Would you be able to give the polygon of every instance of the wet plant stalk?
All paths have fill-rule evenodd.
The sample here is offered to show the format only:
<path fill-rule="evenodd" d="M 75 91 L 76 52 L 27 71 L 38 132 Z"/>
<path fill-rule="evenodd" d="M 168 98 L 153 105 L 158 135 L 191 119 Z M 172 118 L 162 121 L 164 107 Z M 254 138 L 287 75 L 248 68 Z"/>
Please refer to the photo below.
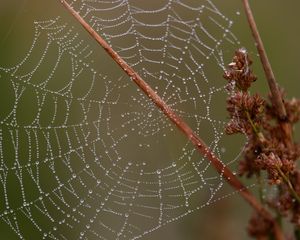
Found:
<path fill-rule="evenodd" d="M 289 190 L 291 194 L 298 203 L 300 203 L 300 198 L 298 194 L 295 190 L 293 186 L 288 177 L 289 176 L 286 176 L 283 172 L 279 166 L 278 168 L 277 168 L 280 175 L 288 187 Z"/>
<path fill-rule="evenodd" d="M 265 50 L 264 45 L 259 33 L 252 11 L 248 0 L 243 0 L 243 3 L 248 22 L 255 42 L 257 49 L 265 74 L 270 89 L 271 95 L 272 103 L 277 113 L 277 117 L 281 127 L 282 132 L 284 136 L 283 140 L 288 148 L 292 148 L 292 130 L 291 126 L 287 121 L 287 115 L 283 100 L 276 80 L 270 63 Z"/>

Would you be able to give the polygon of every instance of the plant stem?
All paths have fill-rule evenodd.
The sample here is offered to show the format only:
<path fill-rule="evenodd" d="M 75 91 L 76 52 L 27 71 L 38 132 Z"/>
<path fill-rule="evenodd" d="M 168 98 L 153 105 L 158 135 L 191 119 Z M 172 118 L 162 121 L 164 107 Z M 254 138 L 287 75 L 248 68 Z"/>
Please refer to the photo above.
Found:
<path fill-rule="evenodd" d="M 289 179 L 280 168 L 279 166 L 278 169 L 277 167 L 279 174 L 280 172 L 280 175 L 283 179 L 285 183 L 286 183 L 288 187 L 290 192 L 298 203 L 300 203 L 300 198 L 298 194 L 295 190 L 292 184 Z"/>
<path fill-rule="evenodd" d="M 245 112 L 247 116 L 247 118 L 256 136 L 262 144 L 263 143 L 267 140 L 266 139 L 262 132 L 258 130 L 251 118 L 250 114 L 248 110 L 245 111 Z"/>
<path fill-rule="evenodd" d="M 101 46 L 122 69 L 153 102 L 177 127 L 179 129 L 183 132 L 201 154 L 207 159 L 208 159 L 215 168 L 234 189 L 237 189 L 243 198 L 266 219 L 273 223 L 274 233 L 277 240 L 285 240 L 283 233 L 271 214 L 258 202 L 254 196 L 239 180 L 221 161 L 209 148 L 200 137 L 197 136 L 193 131 L 163 100 L 139 75 L 139 74 L 134 71 L 111 47 L 83 18 L 64 0 L 60 0 L 63 5 Z"/>
<path fill-rule="evenodd" d="M 292 146 L 292 130 L 291 126 L 287 121 L 287 115 L 283 100 L 276 80 L 270 63 L 267 56 L 264 46 L 257 27 L 250 5 L 248 0 L 243 0 L 243 3 L 248 22 L 254 38 L 255 42 L 260 58 L 270 90 L 271 94 L 272 103 L 277 113 L 277 117 L 279 121 L 284 137 L 283 139 L 286 145 L 291 148 Z"/>
<path fill-rule="evenodd" d="M 251 118 L 250 114 L 248 110 L 245 111 L 245 112 L 248 120 L 255 134 L 261 143 L 265 143 L 266 141 L 266 140 L 262 132 L 258 130 L 253 121 Z"/>
<path fill-rule="evenodd" d="M 285 119 L 286 117 L 286 112 L 281 96 L 276 80 L 265 50 L 263 43 L 261 38 L 251 9 L 248 0 L 243 0 L 243 2 L 246 14 L 251 31 L 255 41 L 255 44 L 257 48 L 264 70 L 269 86 L 272 96 L 273 103 L 276 109 L 277 109 L 278 115 L 280 119 Z"/>
<path fill-rule="evenodd" d="M 246 115 L 249 122 L 252 127 L 252 128 L 256 135 L 257 137 L 259 135 L 259 131 L 256 127 L 252 119 L 248 110 L 245 110 Z"/>

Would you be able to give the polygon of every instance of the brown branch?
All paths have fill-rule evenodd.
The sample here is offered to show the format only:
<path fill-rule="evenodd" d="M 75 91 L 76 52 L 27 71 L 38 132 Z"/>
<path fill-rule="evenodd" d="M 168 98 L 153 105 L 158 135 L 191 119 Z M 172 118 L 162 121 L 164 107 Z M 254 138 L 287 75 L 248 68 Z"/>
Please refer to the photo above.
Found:
<path fill-rule="evenodd" d="M 277 117 L 279 121 L 283 134 L 284 134 L 283 139 L 287 147 L 292 147 L 292 129 L 290 123 L 287 122 L 287 115 L 283 100 L 276 80 L 270 63 L 267 56 L 264 46 L 257 27 L 250 5 L 248 0 L 243 0 L 243 3 L 248 22 L 259 54 L 260 58 L 270 90 L 271 94 L 272 103 L 277 113 Z"/>
<path fill-rule="evenodd" d="M 263 43 L 261 38 L 251 9 L 248 0 L 243 0 L 244 7 L 245 11 L 251 31 L 254 38 L 259 55 L 263 66 L 264 70 L 269 86 L 272 95 L 273 101 L 274 106 L 277 110 L 278 117 L 283 121 L 286 117 L 286 112 L 280 92 L 273 72 L 264 47 Z"/>
<path fill-rule="evenodd" d="M 60 0 L 65 7 L 87 31 L 104 49 L 111 57 L 123 70 L 138 86 L 156 105 L 187 137 L 201 154 L 210 161 L 215 168 L 234 189 L 238 190 L 242 197 L 265 218 L 272 222 L 274 229 L 274 233 L 277 240 L 283 240 L 284 238 L 280 228 L 272 216 L 256 199 L 253 195 L 225 165 L 220 160 L 209 148 L 200 137 L 198 137 L 188 125 L 174 112 L 152 88 L 121 58 L 99 34 L 64 0 Z"/>

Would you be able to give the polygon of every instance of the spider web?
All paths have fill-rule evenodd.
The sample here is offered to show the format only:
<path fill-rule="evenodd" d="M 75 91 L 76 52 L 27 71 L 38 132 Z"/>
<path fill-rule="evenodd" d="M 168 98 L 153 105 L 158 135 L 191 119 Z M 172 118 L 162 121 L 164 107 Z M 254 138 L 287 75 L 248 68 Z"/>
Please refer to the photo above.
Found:
<path fill-rule="evenodd" d="M 177 221 L 185 216 L 222 198 L 218 193 L 223 188 L 223 179 L 213 168 L 208 161 L 197 153 L 194 148 L 144 94 L 103 54 L 100 60 L 95 60 L 94 53 L 73 27 L 60 18 L 35 22 L 35 32 L 32 46 L 22 61 L 11 68 L 1 68 L 1 94 L 5 96 L 5 103 L 1 104 L 0 127 L 0 219 L 9 225 L 20 239 L 137 239 L 173 221 Z M 71 2 L 73 6 L 158 93 L 176 113 L 187 121 L 221 159 L 225 156 L 224 115 L 217 107 L 225 102 L 226 92 L 221 78 L 227 49 L 230 57 L 239 44 L 231 29 L 233 22 L 220 12 L 211 1 L 189 1 L 185 0 L 155 1 L 119 0 L 115 1 L 84 0 Z M 231 156 L 223 165 L 231 165 L 238 156 Z"/>

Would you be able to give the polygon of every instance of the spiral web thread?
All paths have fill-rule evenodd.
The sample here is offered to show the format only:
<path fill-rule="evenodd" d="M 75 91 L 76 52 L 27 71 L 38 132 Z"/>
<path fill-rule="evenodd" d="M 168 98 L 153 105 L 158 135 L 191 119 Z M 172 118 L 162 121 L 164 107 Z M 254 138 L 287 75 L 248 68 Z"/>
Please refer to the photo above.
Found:
<path fill-rule="evenodd" d="M 5 94 L 7 101 L 3 103 L 0 115 L 0 219 L 6 223 L 20 239 L 137 239 L 171 222 L 175 221 L 224 197 L 217 194 L 222 188 L 224 181 L 204 157 L 200 156 L 190 144 L 142 92 L 135 87 L 128 77 L 116 70 L 117 78 L 105 72 L 107 67 L 96 64 L 93 49 L 84 42 L 75 29 L 60 18 L 35 22 L 35 33 L 32 45 L 27 54 L 21 62 L 10 68 L 1 68 L 1 94 Z M 224 117 L 214 110 L 220 98 L 224 103 L 224 81 L 220 80 L 224 66 L 224 59 L 228 47 L 229 56 L 240 43 L 230 30 L 233 22 L 222 14 L 211 1 L 189 1 L 185 0 L 155 1 L 119 0 L 115 1 L 85 0 L 75 1 L 71 4 L 145 80 L 152 86 L 174 111 L 187 121 L 221 159 L 224 154 L 223 139 Z M 111 61 L 107 56 L 103 55 L 100 64 Z M 235 157 L 227 160 L 224 165 L 235 163 Z"/>

